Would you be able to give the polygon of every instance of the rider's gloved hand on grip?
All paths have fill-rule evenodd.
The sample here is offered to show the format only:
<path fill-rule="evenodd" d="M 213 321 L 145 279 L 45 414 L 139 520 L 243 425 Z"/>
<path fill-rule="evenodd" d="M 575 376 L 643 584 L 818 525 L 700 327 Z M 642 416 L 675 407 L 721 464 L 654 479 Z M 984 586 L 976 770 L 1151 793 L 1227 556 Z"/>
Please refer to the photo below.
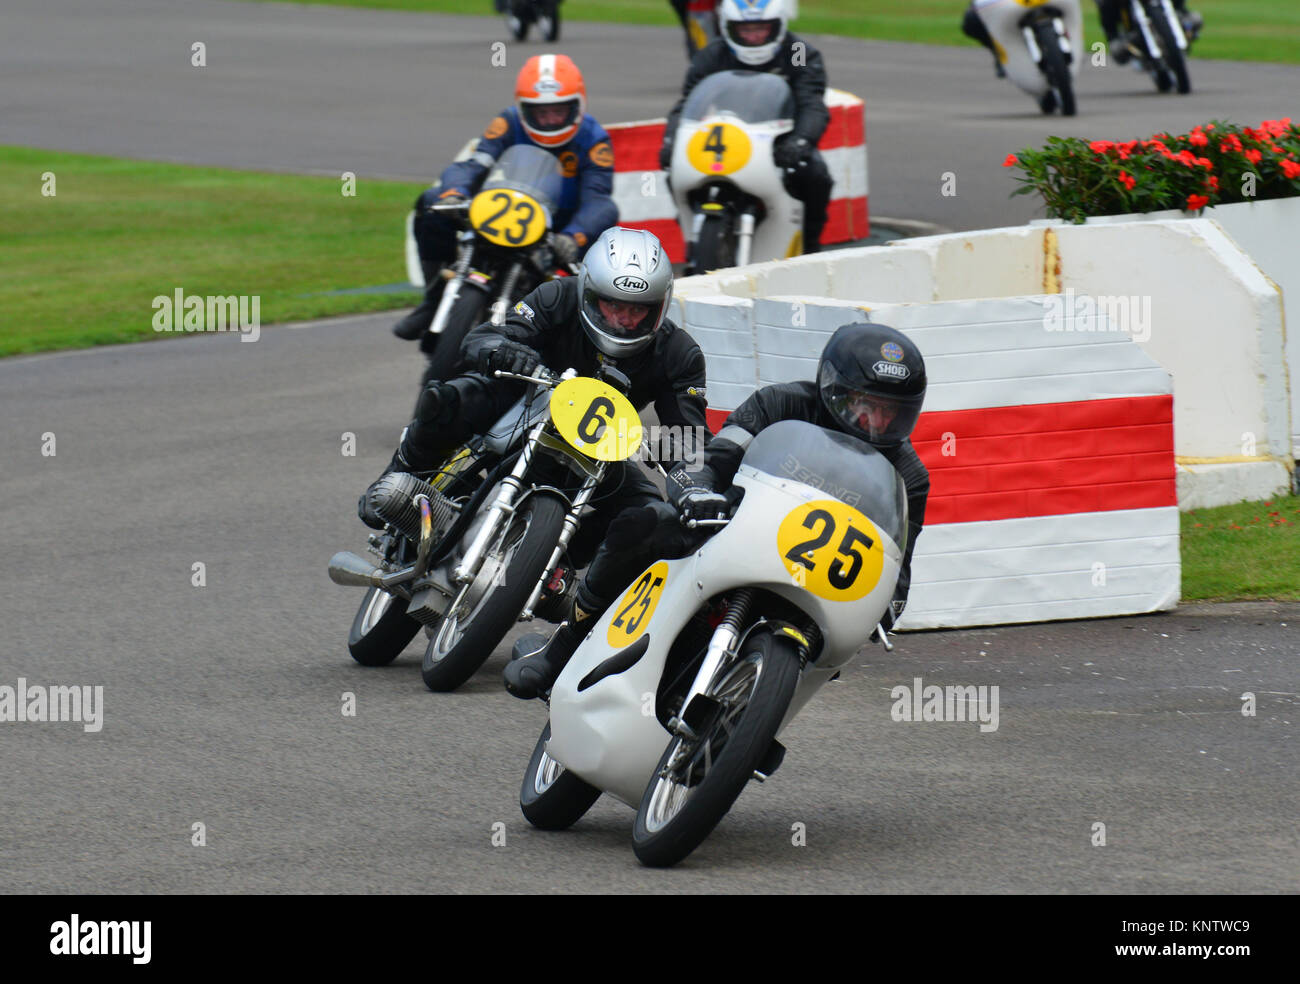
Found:
<path fill-rule="evenodd" d="M 676 485 L 677 489 L 673 497 L 673 505 L 679 512 L 682 521 L 720 518 L 727 511 L 728 503 L 726 496 L 715 491 L 709 481 L 703 476 L 697 473 L 690 473 L 680 468 L 673 471 L 669 476 L 671 483 Z"/>
<path fill-rule="evenodd" d="M 773 146 L 773 162 L 780 168 L 791 168 L 810 155 L 811 143 L 805 138 L 787 134 L 776 140 Z"/>
<path fill-rule="evenodd" d="M 540 357 L 535 350 L 514 341 L 505 340 L 496 347 L 485 352 L 480 357 L 480 370 L 489 375 L 493 369 L 530 376 L 540 363 Z"/>
<path fill-rule="evenodd" d="M 574 237 L 563 233 L 550 236 L 550 245 L 558 265 L 566 265 L 574 263 L 578 256 L 580 248 Z"/>

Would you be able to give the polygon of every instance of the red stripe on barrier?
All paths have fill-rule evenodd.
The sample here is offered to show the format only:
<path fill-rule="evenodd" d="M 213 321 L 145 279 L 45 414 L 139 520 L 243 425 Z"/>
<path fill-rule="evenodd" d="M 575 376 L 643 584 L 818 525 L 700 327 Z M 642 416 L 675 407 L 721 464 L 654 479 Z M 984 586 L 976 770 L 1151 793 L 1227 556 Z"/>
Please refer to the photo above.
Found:
<path fill-rule="evenodd" d="M 635 125 L 617 124 L 608 127 L 617 172 L 659 170 L 659 151 L 662 144 L 665 123 L 659 122 Z"/>
<path fill-rule="evenodd" d="M 1172 506 L 1177 504 L 1173 438 L 1173 396 L 1155 396 L 923 413 L 913 433 L 913 444 L 930 473 L 931 489 L 926 512 L 927 525 Z M 711 408 L 706 411 L 707 423 L 716 434 L 730 412 Z"/>

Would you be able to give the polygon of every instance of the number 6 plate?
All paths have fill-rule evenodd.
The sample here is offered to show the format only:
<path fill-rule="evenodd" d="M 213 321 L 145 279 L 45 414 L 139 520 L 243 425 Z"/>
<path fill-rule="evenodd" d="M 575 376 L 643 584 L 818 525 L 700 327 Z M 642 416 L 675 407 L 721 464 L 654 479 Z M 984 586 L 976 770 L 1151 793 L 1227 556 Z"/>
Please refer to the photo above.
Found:
<path fill-rule="evenodd" d="M 818 597 L 832 601 L 857 601 L 870 593 L 880 580 L 884 556 L 880 533 L 867 517 L 855 509 L 837 500 L 819 500 L 803 504 L 790 512 L 779 525 L 776 545 L 782 561 L 794 581 Z"/>
<path fill-rule="evenodd" d="M 582 376 L 563 381 L 553 390 L 549 404 L 552 420 L 557 430 L 568 443 L 588 457 L 604 461 L 623 461 L 635 454 L 641 443 L 643 429 L 636 409 L 626 397 L 615 388 L 599 380 Z"/>

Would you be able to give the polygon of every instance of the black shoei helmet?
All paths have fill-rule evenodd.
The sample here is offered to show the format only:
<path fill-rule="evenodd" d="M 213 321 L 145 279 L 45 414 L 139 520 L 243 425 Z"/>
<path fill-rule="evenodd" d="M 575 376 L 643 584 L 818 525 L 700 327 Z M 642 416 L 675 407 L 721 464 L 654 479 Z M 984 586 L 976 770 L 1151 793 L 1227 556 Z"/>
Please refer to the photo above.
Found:
<path fill-rule="evenodd" d="M 887 326 L 862 323 L 843 325 L 836 330 L 822 352 L 817 381 L 822 403 L 839 428 L 878 447 L 897 446 L 910 435 L 919 416 L 926 391 L 925 363 L 917 346 L 902 332 Z"/>

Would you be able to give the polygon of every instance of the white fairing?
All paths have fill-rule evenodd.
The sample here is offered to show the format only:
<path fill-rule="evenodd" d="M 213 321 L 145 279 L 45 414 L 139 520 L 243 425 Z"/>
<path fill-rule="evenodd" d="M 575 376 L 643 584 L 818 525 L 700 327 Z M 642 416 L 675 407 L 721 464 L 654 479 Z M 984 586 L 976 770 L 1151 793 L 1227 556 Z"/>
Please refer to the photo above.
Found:
<path fill-rule="evenodd" d="M 783 726 L 826 680 L 858 651 L 880 619 L 893 594 L 902 559 L 900 547 L 881 530 L 882 568 L 877 585 L 863 598 L 850 602 L 825 601 L 794 582 L 777 549 L 777 530 L 785 516 L 803 503 L 831 498 L 826 492 L 800 482 L 780 479 L 742 465 L 734 482 L 747 491 L 736 519 L 691 556 L 670 561 L 662 593 L 642 632 L 650 640 L 647 652 L 630 669 L 606 676 L 580 692 L 579 685 L 590 672 L 618 652 L 607 643 L 607 633 L 619 606 L 612 604 L 588 635 L 553 686 L 550 707 L 551 735 L 546 752 L 569 771 L 636 808 L 670 737 L 654 713 L 656 695 L 669 650 L 680 631 L 707 599 L 730 589 L 748 585 L 764 588 L 793 601 L 820 626 L 826 643 L 820 658 L 805 669 Z"/>
<path fill-rule="evenodd" d="M 793 120 L 787 119 L 756 123 L 745 122 L 728 113 L 722 112 L 703 120 L 680 119 L 670 167 L 671 184 L 684 239 L 693 241 L 693 213 L 687 202 L 688 193 L 711 181 L 729 181 L 762 201 L 766 209 L 766 217 L 755 227 L 749 263 L 787 258 L 796 237 L 802 232 L 803 204 L 786 192 L 781 171 L 772 160 L 772 144 L 777 137 L 793 130 Z M 687 148 L 692 135 L 717 123 L 726 123 L 741 129 L 749 139 L 752 150 L 745 166 L 722 178 L 697 170 L 688 159 Z"/>
<path fill-rule="evenodd" d="M 1077 77 L 1080 64 L 1086 55 L 1083 31 L 1083 21 L 1080 0 L 1051 0 L 1047 3 L 1018 0 L 976 0 L 976 9 L 994 41 L 1005 55 L 1004 66 L 1008 79 L 1035 98 L 1043 96 L 1049 88 L 1046 78 L 1032 57 L 1019 23 L 1025 14 L 1040 6 L 1049 6 L 1061 12 L 1072 54 L 1070 68 L 1072 77 Z"/>

